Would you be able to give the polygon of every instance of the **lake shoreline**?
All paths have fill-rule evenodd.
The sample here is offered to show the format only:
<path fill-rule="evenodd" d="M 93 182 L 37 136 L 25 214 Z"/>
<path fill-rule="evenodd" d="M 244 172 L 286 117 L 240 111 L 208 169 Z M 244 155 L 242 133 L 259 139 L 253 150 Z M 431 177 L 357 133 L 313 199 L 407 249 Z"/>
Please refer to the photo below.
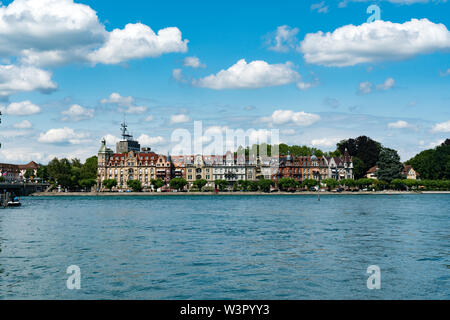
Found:
<path fill-rule="evenodd" d="M 211 192 L 59 192 L 43 192 L 30 194 L 33 197 L 40 196 L 44 197 L 48 196 L 69 197 L 73 196 L 96 197 L 127 196 L 209 196 L 213 195 L 217 196 L 250 195 L 261 195 L 265 196 L 282 195 L 294 195 L 298 196 L 325 195 L 399 195 L 416 194 L 414 195 L 423 194 L 450 194 L 450 191 L 422 191 L 418 192 L 412 191 L 372 191 L 350 192 L 332 192 L 324 191 L 319 193 L 317 192 L 275 192 L 271 193 L 257 192 L 221 192 L 217 193 Z"/>

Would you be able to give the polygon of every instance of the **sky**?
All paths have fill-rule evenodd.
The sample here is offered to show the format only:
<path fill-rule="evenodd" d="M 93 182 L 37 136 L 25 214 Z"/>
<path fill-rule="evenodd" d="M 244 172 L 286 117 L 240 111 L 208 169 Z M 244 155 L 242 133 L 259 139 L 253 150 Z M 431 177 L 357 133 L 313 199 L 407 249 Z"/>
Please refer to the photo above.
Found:
<path fill-rule="evenodd" d="M 316 147 L 325 151 L 334 150 L 338 141 L 363 135 L 369 136 L 387 147 L 397 149 L 404 162 L 422 150 L 434 147 L 450 136 L 450 3 L 445 0 L 395 0 L 373 1 L 358 0 L 268 1 L 139 1 L 5 0 L 0 8 L 0 109 L 3 114 L 0 126 L 0 162 L 15 163 L 39 162 L 46 163 L 54 157 L 78 158 L 83 160 L 97 153 L 103 137 L 111 148 L 120 137 L 120 123 L 126 118 L 130 131 L 142 145 L 164 154 L 173 150 L 172 134 L 178 129 L 193 130 L 194 121 L 201 121 L 204 131 L 222 132 L 226 129 L 252 130 L 258 137 L 264 130 L 279 129 L 281 142 Z M 370 5 L 377 5 L 378 10 L 367 12 Z"/>

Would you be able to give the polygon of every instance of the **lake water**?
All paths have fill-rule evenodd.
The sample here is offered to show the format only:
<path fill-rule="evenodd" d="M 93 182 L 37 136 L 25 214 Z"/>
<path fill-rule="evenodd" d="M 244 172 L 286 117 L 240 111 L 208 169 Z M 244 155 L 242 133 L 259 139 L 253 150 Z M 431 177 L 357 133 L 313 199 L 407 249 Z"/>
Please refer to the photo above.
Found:
<path fill-rule="evenodd" d="M 318 202 L 316 196 L 189 196 L 113 197 L 96 198 L 84 197 L 40 197 L 22 198 L 22 208 L 0 209 L 0 299 L 17 299 L 450 299 L 450 195 L 424 195 L 326 195 Z M 81 269 L 81 290 L 68 290 L 66 268 L 75 264 Z M 377 264 L 381 270 L 381 290 L 367 289 L 367 268 Z"/>

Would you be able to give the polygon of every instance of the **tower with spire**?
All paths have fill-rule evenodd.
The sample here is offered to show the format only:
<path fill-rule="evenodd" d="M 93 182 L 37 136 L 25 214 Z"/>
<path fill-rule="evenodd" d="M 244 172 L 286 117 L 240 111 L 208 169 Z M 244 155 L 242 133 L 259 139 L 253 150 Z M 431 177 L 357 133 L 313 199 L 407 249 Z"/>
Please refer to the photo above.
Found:
<path fill-rule="evenodd" d="M 127 124 L 124 119 L 121 125 L 122 138 L 116 145 L 116 152 L 119 153 L 127 153 L 130 151 L 139 152 L 140 150 L 140 145 L 138 141 L 134 140 L 132 135 L 128 132 L 127 125 Z"/>

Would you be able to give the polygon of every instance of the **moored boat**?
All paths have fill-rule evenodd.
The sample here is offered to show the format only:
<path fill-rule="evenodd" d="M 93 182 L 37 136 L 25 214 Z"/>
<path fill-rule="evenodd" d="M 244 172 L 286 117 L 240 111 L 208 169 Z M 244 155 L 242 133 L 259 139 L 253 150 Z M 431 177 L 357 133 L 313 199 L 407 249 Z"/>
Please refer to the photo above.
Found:
<path fill-rule="evenodd" d="M 7 204 L 8 207 L 17 207 L 21 206 L 21 203 L 18 201 L 9 201 Z"/>

